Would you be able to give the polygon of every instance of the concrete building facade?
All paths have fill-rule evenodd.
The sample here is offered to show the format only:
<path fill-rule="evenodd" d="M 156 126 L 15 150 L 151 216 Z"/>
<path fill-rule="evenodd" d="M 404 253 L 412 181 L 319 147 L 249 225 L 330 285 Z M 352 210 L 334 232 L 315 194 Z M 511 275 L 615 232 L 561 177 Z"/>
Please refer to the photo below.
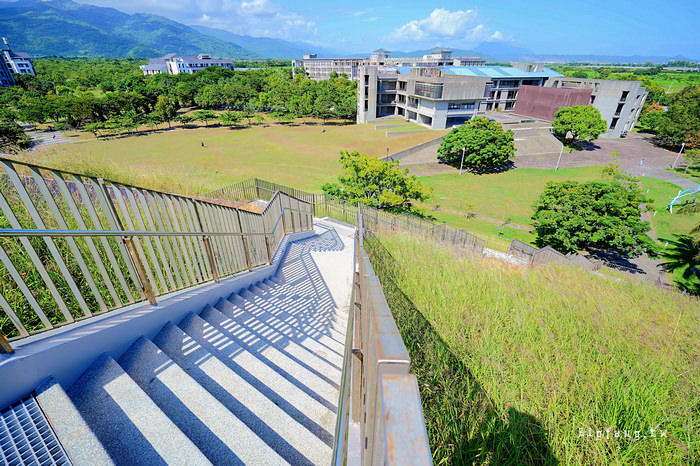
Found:
<path fill-rule="evenodd" d="M 374 50 L 369 58 L 318 58 L 316 54 L 304 55 L 303 60 L 296 60 L 292 61 L 294 75 L 302 71 L 308 77 L 315 80 L 329 79 L 333 72 L 341 75 L 345 74 L 350 80 L 359 80 L 359 70 L 361 66 L 371 65 L 378 66 L 418 67 L 481 66 L 485 65 L 485 60 L 478 57 L 452 57 L 452 51 L 444 48 L 437 48 L 422 57 L 414 58 L 392 58 L 390 51 L 383 49 Z"/>
<path fill-rule="evenodd" d="M 460 125 L 480 112 L 492 110 L 512 110 L 515 105 L 518 90 L 521 85 L 543 86 L 549 77 L 563 76 L 541 66 L 528 71 L 513 67 L 491 67 L 487 66 L 469 67 L 394 67 L 371 65 L 360 66 L 358 89 L 358 110 L 357 123 L 363 123 L 386 115 L 398 115 L 432 129 L 444 129 Z"/>
<path fill-rule="evenodd" d="M 148 65 L 141 65 L 140 68 L 145 75 L 152 75 L 162 73 L 172 74 L 173 75 L 182 73 L 191 74 L 212 66 L 216 66 L 228 69 L 233 68 L 231 59 L 220 58 L 212 58 L 210 54 L 200 54 L 196 56 L 178 56 L 172 53 L 162 57 L 149 59 Z"/>
<path fill-rule="evenodd" d="M 6 68 L 12 73 L 21 74 L 26 74 L 37 75 L 30 57 L 27 53 L 13 51 L 10 46 L 6 38 L 2 38 L 3 42 L 0 51 L 1 59 L 4 63 Z M 15 83 L 13 79 L 11 83 Z"/>
<path fill-rule="evenodd" d="M 577 89 L 590 89 L 591 93 L 589 103 L 599 110 L 603 119 L 607 122 L 608 132 L 602 136 L 613 138 L 624 137 L 634 126 L 640 114 L 648 93 L 639 81 L 604 80 L 581 78 L 554 77 L 545 82 L 546 87 L 562 90 Z"/>

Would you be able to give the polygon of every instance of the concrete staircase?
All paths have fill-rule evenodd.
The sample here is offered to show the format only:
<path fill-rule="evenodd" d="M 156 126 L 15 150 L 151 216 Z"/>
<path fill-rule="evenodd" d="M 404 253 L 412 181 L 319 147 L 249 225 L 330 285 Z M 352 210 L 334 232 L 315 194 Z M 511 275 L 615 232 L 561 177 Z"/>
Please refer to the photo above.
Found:
<path fill-rule="evenodd" d="M 52 378 L 36 388 L 36 398 L 74 464 L 329 464 L 331 460 L 352 277 L 353 243 L 352 230 L 328 223 L 317 222 L 316 235 L 290 244 L 277 275 L 221 298 L 216 305 L 194 310 L 176 325 L 167 323 L 153 339 L 139 338 L 117 359 L 103 353 L 66 391 Z"/>

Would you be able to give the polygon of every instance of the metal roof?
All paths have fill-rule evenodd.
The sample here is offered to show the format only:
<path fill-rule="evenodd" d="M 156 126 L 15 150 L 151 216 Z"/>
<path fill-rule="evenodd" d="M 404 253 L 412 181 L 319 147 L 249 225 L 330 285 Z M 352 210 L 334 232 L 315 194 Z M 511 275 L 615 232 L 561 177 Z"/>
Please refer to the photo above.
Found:
<path fill-rule="evenodd" d="M 563 75 L 553 70 L 546 68 L 539 72 L 527 72 L 515 67 L 493 66 L 468 66 L 464 67 L 454 66 L 448 66 L 446 67 L 438 67 L 444 71 L 446 75 L 472 76 L 477 77 L 500 78 L 536 78 L 559 77 Z M 400 74 L 410 74 L 412 67 L 396 67 Z"/>

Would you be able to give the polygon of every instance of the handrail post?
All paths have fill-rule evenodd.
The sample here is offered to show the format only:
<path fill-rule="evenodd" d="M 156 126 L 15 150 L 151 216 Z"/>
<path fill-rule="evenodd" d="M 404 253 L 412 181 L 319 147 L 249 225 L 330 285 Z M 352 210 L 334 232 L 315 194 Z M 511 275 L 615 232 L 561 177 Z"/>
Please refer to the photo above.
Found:
<path fill-rule="evenodd" d="M 286 210 L 285 208 L 282 212 L 282 216 L 283 232 L 285 235 L 287 232 L 285 216 L 285 210 Z"/>
<path fill-rule="evenodd" d="M 251 259 L 250 254 L 247 237 L 244 235 L 242 235 L 242 238 L 245 252 L 247 265 L 249 270 L 252 270 Z"/>
<path fill-rule="evenodd" d="M 293 211 L 291 212 L 290 213 L 292 224 L 292 232 L 296 232 L 296 230 L 294 218 L 294 213 Z"/>
<path fill-rule="evenodd" d="M 268 263 L 271 264 L 272 264 L 272 258 L 271 249 L 270 245 L 269 236 L 266 235 L 265 237 L 265 241 L 268 259 Z"/>
<path fill-rule="evenodd" d="M 212 277 L 214 282 L 218 283 L 220 281 L 219 277 L 218 272 L 214 258 L 210 242 L 210 236 L 204 236 L 203 239 L 208 259 L 212 273 Z"/>
<path fill-rule="evenodd" d="M 14 353 L 14 350 L 6 338 L 1 332 L 0 334 L 0 353 L 3 354 L 10 354 Z"/>
<path fill-rule="evenodd" d="M 124 241 L 133 263 L 142 285 L 144 294 L 145 294 L 150 304 L 157 305 L 157 302 L 153 294 L 150 284 L 148 280 L 141 260 L 138 255 L 136 250 L 130 237 L 124 237 Z"/>

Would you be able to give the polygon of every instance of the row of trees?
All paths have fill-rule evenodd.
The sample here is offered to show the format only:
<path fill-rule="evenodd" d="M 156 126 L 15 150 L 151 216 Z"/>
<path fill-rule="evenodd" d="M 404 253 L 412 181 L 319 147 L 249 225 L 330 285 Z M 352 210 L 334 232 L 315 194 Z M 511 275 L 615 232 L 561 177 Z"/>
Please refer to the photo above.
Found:
<path fill-rule="evenodd" d="M 146 123 L 153 124 L 172 123 L 179 108 L 195 106 L 210 110 L 227 109 L 238 113 L 227 112 L 222 124 L 231 124 L 246 118 L 251 119 L 256 111 L 272 112 L 281 118 L 308 117 L 354 119 L 356 114 L 356 84 L 343 77 L 335 77 L 326 81 L 317 82 L 302 76 L 292 77 L 290 68 L 268 68 L 240 71 L 211 67 L 193 74 L 143 76 L 133 60 L 94 61 L 95 68 L 77 67 L 86 74 L 82 76 L 70 67 L 83 62 L 76 60 L 60 61 L 52 59 L 47 61 L 37 60 L 37 76 L 27 75 L 17 76 L 17 86 L 0 89 L 0 107 L 11 109 L 18 120 L 32 124 L 51 122 L 72 127 L 88 126 L 90 130 L 122 128 L 126 129 Z"/>
<path fill-rule="evenodd" d="M 685 86 L 681 91 L 670 95 L 668 108 L 666 109 L 652 101 L 649 106 L 645 108 L 639 121 L 640 128 L 656 134 L 665 145 L 678 149 L 684 142 L 688 148 L 700 148 L 700 85 Z"/>

